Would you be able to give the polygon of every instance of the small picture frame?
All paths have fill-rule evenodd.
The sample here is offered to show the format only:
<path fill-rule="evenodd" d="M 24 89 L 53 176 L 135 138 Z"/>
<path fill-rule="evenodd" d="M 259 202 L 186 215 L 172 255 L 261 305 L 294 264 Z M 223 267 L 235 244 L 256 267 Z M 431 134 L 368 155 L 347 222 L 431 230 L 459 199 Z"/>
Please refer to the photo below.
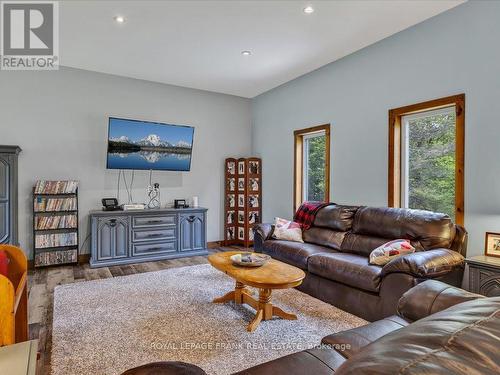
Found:
<path fill-rule="evenodd" d="M 226 233 L 227 239 L 228 240 L 234 240 L 236 238 L 235 227 L 229 227 L 226 229 L 227 235 Z"/>
<path fill-rule="evenodd" d="M 244 194 L 239 194 L 238 197 L 238 206 L 240 207 L 244 207 L 245 205 L 245 198 Z"/>
<path fill-rule="evenodd" d="M 245 233 L 244 228 L 240 227 L 238 229 L 238 239 L 240 240 L 244 240 L 245 238 Z"/>
<path fill-rule="evenodd" d="M 256 211 L 250 211 L 249 213 L 248 220 L 249 224 L 254 224 L 259 222 L 259 213 Z"/>
<path fill-rule="evenodd" d="M 244 224 L 245 222 L 245 215 L 244 211 L 238 211 L 238 223 L 240 224 Z"/>
<path fill-rule="evenodd" d="M 235 200 L 235 195 L 233 194 L 228 194 L 227 197 L 228 205 L 230 208 L 234 208 L 236 203 Z"/>
<path fill-rule="evenodd" d="M 226 223 L 229 224 L 234 224 L 235 222 L 235 211 L 228 211 L 226 217 Z"/>
<path fill-rule="evenodd" d="M 236 186 L 236 182 L 235 178 L 229 178 L 229 190 L 231 191 L 235 191 Z"/>
<path fill-rule="evenodd" d="M 249 237 L 248 235 L 249 241 L 253 241 L 254 239 L 254 234 L 253 229 L 249 229 Z"/>
<path fill-rule="evenodd" d="M 487 256 L 500 257 L 500 233 L 498 233 L 486 232 L 485 241 L 485 255 Z"/>
<path fill-rule="evenodd" d="M 259 174 L 259 170 L 260 170 L 259 166 L 259 162 L 257 161 L 250 161 L 249 164 L 249 173 L 252 174 Z"/>
<path fill-rule="evenodd" d="M 244 191 L 245 189 L 245 181 L 244 183 L 245 179 L 243 178 L 238 178 L 238 190 L 240 191 Z"/>
<path fill-rule="evenodd" d="M 243 175 L 244 175 L 245 171 L 245 162 L 243 161 L 239 161 L 238 164 L 238 174 Z"/>
<path fill-rule="evenodd" d="M 227 170 L 228 174 L 233 175 L 236 173 L 235 161 L 231 161 L 227 163 Z"/>
<path fill-rule="evenodd" d="M 258 191 L 259 189 L 259 179 L 257 178 L 250 178 L 249 182 L 250 190 L 253 191 Z"/>
<path fill-rule="evenodd" d="M 252 208 L 258 208 L 259 206 L 259 196 L 257 195 L 250 195 L 249 198 L 249 207 Z"/>

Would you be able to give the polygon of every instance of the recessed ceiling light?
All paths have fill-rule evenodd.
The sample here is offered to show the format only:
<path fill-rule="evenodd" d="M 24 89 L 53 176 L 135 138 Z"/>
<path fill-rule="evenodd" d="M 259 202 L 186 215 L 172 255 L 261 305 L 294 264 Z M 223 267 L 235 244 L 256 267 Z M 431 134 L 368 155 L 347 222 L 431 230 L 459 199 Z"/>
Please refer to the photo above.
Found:
<path fill-rule="evenodd" d="M 304 13 L 309 14 L 313 13 L 314 12 L 314 8 L 311 6 L 306 6 L 303 10 Z"/>
<path fill-rule="evenodd" d="M 118 15 L 114 17 L 115 22 L 120 23 L 120 24 L 125 22 L 125 17 L 123 16 Z"/>
<path fill-rule="evenodd" d="M 249 56 L 251 55 L 251 51 L 245 50 L 246 51 L 242 51 L 241 54 L 245 56 Z"/>

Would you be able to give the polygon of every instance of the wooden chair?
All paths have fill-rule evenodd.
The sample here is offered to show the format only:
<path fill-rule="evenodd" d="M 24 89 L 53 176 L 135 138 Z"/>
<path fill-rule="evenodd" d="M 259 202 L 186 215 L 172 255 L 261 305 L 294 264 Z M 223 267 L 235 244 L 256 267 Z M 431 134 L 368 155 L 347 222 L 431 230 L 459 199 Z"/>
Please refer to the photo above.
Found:
<path fill-rule="evenodd" d="M 9 245 L 0 245 L 0 249 L 6 252 L 10 261 L 8 267 L 8 278 L 0 274 L 0 346 L 8 345 L 21 342 L 28 340 L 27 297 L 27 259 L 22 249 Z"/>

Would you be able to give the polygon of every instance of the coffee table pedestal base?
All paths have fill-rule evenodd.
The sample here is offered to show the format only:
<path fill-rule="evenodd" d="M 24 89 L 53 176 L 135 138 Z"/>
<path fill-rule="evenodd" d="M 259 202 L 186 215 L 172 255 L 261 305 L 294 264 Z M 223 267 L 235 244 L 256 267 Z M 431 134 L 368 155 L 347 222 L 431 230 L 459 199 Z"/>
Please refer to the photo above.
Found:
<path fill-rule="evenodd" d="M 271 299 L 272 289 L 259 289 L 259 298 L 258 300 L 253 297 L 243 283 L 237 281 L 236 283 L 235 290 L 228 293 L 223 296 L 213 300 L 214 303 L 223 303 L 233 301 L 239 304 L 247 304 L 256 310 L 256 314 L 254 318 L 247 328 L 247 331 L 252 332 L 256 329 L 262 320 L 269 320 L 273 318 L 273 316 L 277 316 L 287 320 L 297 320 L 297 315 L 285 312 L 271 303 Z"/>

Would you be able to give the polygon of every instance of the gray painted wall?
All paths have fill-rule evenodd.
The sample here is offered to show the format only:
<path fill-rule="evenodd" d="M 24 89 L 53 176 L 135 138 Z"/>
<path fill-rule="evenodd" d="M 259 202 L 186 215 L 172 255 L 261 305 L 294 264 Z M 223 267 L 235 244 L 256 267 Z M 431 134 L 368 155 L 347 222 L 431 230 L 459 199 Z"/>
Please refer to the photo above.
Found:
<path fill-rule="evenodd" d="M 32 238 L 31 189 L 37 179 L 76 179 L 80 181 L 80 211 L 81 241 L 87 236 L 88 210 L 100 208 L 100 198 L 116 196 L 118 171 L 106 170 L 107 115 L 112 115 L 177 124 L 191 125 L 195 127 L 194 149 L 191 172 L 154 172 L 153 181 L 160 182 L 162 203 L 172 202 L 174 198 L 189 198 L 198 194 L 201 205 L 208 208 L 208 242 L 223 239 L 223 159 L 230 156 L 247 156 L 251 148 L 251 105 L 248 99 L 74 69 L 65 68 L 58 71 L 44 72 L 0 71 L 0 144 L 20 145 L 23 150 L 19 159 L 20 211 L 20 245 L 29 251 L 31 258 Z M 146 198 L 145 189 L 149 180 L 149 171 L 137 171 L 135 177 L 133 196 L 135 201 L 144 202 Z M 122 182 L 121 198 L 126 199 Z M 83 249 L 88 253 L 88 241 Z M 130 181 L 130 171 L 126 176 Z"/>
<path fill-rule="evenodd" d="M 500 231 L 500 136 L 499 115 L 500 85 L 500 1 L 475 1 L 464 4 L 313 72 L 257 97 L 253 101 L 253 152 L 263 158 L 263 218 L 270 221 L 275 216 L 292 217 L 293 151 L 293 130 L 331 122 L 332 136 L 331 198 L 334 202 L 382 206 L 387 205 L 388 123 L 388 109 L 463 92 L 466 96 L 466 117 L 465 224 L 470 233 L 469 256 L 483 253 L 485 231 Z"/>

